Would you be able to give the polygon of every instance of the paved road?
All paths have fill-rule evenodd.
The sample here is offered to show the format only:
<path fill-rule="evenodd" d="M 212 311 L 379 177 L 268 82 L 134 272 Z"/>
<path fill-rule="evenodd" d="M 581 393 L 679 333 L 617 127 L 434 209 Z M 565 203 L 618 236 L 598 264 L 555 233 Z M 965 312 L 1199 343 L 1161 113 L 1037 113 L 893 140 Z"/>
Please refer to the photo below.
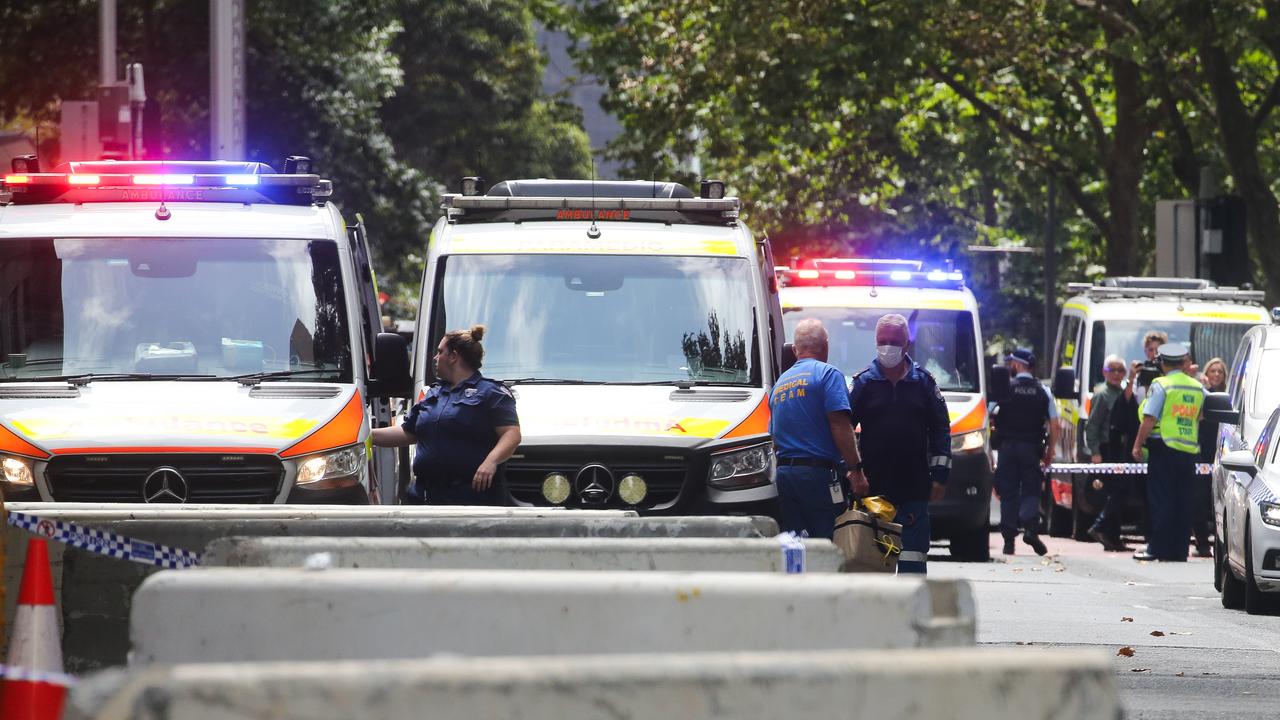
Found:
<path fill-rule="evenodd" d="M 1127 555 L 1104 553 L 1098 545 L 1046 537 L 1051 554 L 1039 559 L 1019 539 L 1016 556 L 1009 558 L 999 555 L 999 535 L 993 534 L 993 562 L 983 564 L 931 561 L 930 576 L 972 580 L 978 611 L 978 641 L 983 644 L 1105 648 L 1115 659 L 1116 682 L 1124 695 L 1128 718 L 1228 719 L 1280 717 L 1280 617 L 1258 616 L 1223 609 L 1212 585 L 1212 560 L 1196 558 L 1186 563 L 1137 563 Z M 1116 654 L 1126 646 L 1134 652 L 1130 658 Z"/>

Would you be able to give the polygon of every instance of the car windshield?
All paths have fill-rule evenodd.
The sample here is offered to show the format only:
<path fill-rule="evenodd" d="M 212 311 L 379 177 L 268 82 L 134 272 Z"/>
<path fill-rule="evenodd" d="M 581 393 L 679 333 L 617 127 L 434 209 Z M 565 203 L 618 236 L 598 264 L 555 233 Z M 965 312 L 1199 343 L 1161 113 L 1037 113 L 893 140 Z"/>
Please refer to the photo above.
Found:
<path fill-rule="evenodd" d="M 272 371 L 299 371 L 294 380 L 350 382 L 352 358 L 337 244 L 323 241 L 228 239 L 89 238 L 5 240 L 0 248 L 0 381 L 15 381 L 88 374 L 200 375 L 222 377 Z"/>
<path fill-rule="evenodd" d="M 1142 341 L 1148 332 L 1158 330 L 1168 333 L 1169 341 L 1186 345 L 1191 353 L 1192 361 L 1202 365 L 1216 357 L 1230 363 L 1244 334 L 1256 323 L 1238 323 L 1136 320 L 1100 320 L 1093 323 L 1090 356 L 1090 377 L 1098 378 L 1105 358 L 1114 353 L 1129 363 L 1146 360 Z"/>
<path fill-rule="evenodd" d="M 817 307 L 797 308 L 784 309 L 784 320 L 788 341 L 793 337 L 796 325 L 805 318 L 816 318 L 822 321 L 830 337 L 829 361 L 848 375 L 860 371 L 875 357 L 875 326 L 880 317 L 895 312 L 908 318 L 911 341 L 908 352 L 915 361 L 934 376 L 942 390 L 958 392 L 978 392 L 980 360 L 976 344 L 972 313 L 965 311 L 945 310 Z"/>
<path fill-rule="evenodd" d="M 485 325 L 483 372 L 496 379 L 534 379 L 597 382 L 654 383 L 700 381 L 706 383 L 760 386 L 759 357 L 749 260 L 740 258 L 602 255 L 458 255 L 446 257 L 434 307 L 431 338 L 437 343 L 446 330 L 465 329 L 477 324 Z"/>

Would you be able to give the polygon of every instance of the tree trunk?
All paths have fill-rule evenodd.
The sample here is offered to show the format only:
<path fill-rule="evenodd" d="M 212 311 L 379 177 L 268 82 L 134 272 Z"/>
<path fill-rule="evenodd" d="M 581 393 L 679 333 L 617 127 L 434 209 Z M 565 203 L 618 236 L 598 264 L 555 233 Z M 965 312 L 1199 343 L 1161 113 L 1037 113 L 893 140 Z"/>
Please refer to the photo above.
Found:
<path fill-rule="evenodd" d="M 1258 154 L 1257 128 L 1242 99 L 1229 56 L 1218 41 L 1212 8 L 1207 2 L 1200 5 L 1198 48 L 1205 78 L 1216 106 L 1219 130 L 1225 157 L 1237 191 L 1245 199 L 1248 230 L 1252 248 L 1263 272 L 1269 300 L 1275 301 L 1276 288 L 1280 288 L 1280 218 L 1280 206 L 1262 170 Z"/>
<path fill-rule="evenodd" d="M 1107 180 L 1107 199 L 1110 222 L 1106 236 L 1106 267 L 1108 275 L 1134 275 L 1141 269 L 1137 267 L 1144 223 L 1141 214 L 1140 185 L 1143 174 L 1145 147 L 1151 133 L 1151 124 L 1148 120 L 1140 67 L 1132 61 L 1116 57 L 1109 62 L 1115 91 L 1115 106 L 1116 118 L 1109 147 L 1104 148 L 1100 158 Z M 1113 32 L 1107 31 L 1108 39 L 1114 41 Z"/>

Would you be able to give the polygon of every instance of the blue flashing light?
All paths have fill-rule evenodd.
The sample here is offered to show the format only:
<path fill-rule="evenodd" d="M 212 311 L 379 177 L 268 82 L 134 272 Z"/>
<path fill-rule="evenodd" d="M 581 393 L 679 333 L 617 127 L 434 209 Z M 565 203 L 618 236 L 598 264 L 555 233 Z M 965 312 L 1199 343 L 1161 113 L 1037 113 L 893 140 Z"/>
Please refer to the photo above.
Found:
<path fill-rule="evenodd" d="M 255 186 L 259 184 L 259 179 L 257 175 L 247 174 L 234 174 L 225 176 L 225 181 L 228 186 Z"/>
<path fill-rule="evenodd" d="M 908 271 L 892 271 L 890 274 L 890 280 L 897 282 L 909 282 L 911 278 L 911 273 Z"/>
<path fill-rule="evenodd" d="M 931 282 L 945 282 L 947 279 L 947 274 L 940 270 L 931 270 L 926 274 L 926 279 Z"/>

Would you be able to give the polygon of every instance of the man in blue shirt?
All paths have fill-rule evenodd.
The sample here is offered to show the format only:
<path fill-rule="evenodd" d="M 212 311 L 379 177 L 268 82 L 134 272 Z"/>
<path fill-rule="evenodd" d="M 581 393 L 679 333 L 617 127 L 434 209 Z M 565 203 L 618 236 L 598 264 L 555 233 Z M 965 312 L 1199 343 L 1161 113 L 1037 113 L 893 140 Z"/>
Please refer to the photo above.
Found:
<path fill-rule="evenodd" d="M 850 408 L 843 374 L 828 362 L 828 333 L 818 319 L 804 319 L 797 325 L 793 340 L 797 362 L 777 380 L 770 397 L 770 431 L 775 445 L 777 460 L 777 484 L 781 525 L 784 531 L 805 532 L 811 537 L 832 538 L 835 520 L 846 508 L 846 479 L 855 495 L 865 495 L 867 491 L 849 412 Z"/>

